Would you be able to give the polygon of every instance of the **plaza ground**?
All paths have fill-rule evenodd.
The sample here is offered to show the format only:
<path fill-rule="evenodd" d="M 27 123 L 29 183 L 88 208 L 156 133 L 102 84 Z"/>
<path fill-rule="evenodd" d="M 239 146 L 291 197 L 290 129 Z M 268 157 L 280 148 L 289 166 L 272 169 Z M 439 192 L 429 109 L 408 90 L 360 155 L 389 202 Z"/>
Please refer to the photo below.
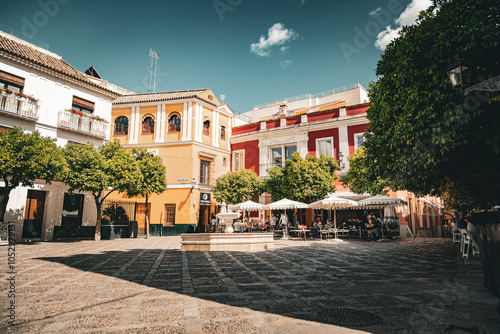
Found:
<path fill-rule="evenodd" d="M 479 258 L 462 259 L 455 244 L 449 239 L 410 239 L 386 242 L 347 241 L 343 242 L 319 241 L 276 240 L 276 250 L 250 253 L 236 252 L 184 252 L 180 250 L 180 236 L 163 238 L 21 244 L 16 246 L 15 309 L 17 326 L 8 326 L 7 297 L 7 247 L 0 248 L 2 298 L 0 332 L 25 333 L 69 332 L 74 333 L 351 333 L 359 332 L 380 333 L 500 333 L 500 318 L 496 312 L 497 298 L 482 286 L 483 279 Z"/>

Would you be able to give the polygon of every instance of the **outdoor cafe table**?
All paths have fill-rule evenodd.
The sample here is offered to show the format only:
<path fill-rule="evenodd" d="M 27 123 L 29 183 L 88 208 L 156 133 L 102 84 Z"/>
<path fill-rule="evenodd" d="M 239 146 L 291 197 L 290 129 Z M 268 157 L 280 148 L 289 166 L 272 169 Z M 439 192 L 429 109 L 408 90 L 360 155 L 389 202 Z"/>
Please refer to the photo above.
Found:
<path fill-rule="evenodd" d="M 306 229 L 304 230 L 292 230 L 289 232 L 296 232 L 297 234 L 297 238 L 300 239 L 301 237 L 301 233 L 303 233 L 304 237 L 304 241 L 306 240 L 307 234 L 308 233 L 310 233 L 310 230 Z"/>

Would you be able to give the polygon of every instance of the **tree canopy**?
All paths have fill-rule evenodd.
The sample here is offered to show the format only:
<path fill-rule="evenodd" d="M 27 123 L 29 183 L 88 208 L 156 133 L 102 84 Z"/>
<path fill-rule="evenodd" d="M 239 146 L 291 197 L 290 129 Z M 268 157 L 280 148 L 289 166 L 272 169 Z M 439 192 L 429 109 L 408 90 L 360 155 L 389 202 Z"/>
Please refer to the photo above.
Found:
<path fill-rule="evenodd" d="M 332 192 L 336 189 L 334 183 L 337 177 L 335 172 L 338 168 L 338 164 L 332 157 L 328 157 L 323 155 L 319 158 L 308 154 L 304 160 L 297 151 L 292 155 L 292 159 L 286 160 L 283 168 L 274 167 L 269 170 L 270 177 L 266 181 L 266 192 L 271 194 L 273 200 L 277 200 L 285 198 L 302 202 L 309 203 L 325 198 L 327 194 Z"/>
<path fill-rule="evenodd" d="M 11 131 L 0 132 L 0 177 L 5 182 L 5 187 L 2 193 L 2 199 L 0 209 L 0 221 L 4 220 L 7 204 L 10 196 L 10 192 L 19 185 L 26 186 L 33 186 L 36 179 L 42 179 L 49 183 L 53 180 L 61 178 L 66 169 L 66 163 L 59 148 L 55 145 L 55 139 L 41 136 L 39 132 L 25 133 L 20 127 L 14 127 Z"/>
<path fill-rule="evenodd" d="M 449 192 L 451 188 L 460 189 L 462 199 L 457 199 L 463 209 L 488 208 L 500 201 L 500 176 L 498 167 L 500 163 L 500 133 L 497 128 L 500 121 L 498 92 L 475 91 L 467 96 L 453 88 L 445 72 L 450 64 L 458 57 L 467 61 L 472 71 L 471 85 L 500 74 L 499 54 L 500 50 L 500 7 L 496 0 L 437 0 L 432 7 L 422 12 L 416 25 L 404 27 L 398 38 L 388 45 L 377 66 L 378 80 L 369 86 L 370 106 L 367 113 L 370 124 L 364 145 L 364 156 L 355 162 L 345 181 L 358 192 L 370 191 L 370 184 L 381 182 L 395 190 L 408 190 L 420 195 L 430 194 L 441 195 L 449 199 L 455 191 Z"/>
<path fill-rule="evenodd" d="M 166 174 L 166 169 L 163 164 L 162 159 L 158 156 L 153 156 L 145 149 L 133 149 L 133 155 L 138 165 L 139 170 L 142 175 L 142 182 L 136 182 L 133 187 L 127 191 L 129 197 L 140 195 L 145 198 L 146 232 L 147 239 L 149 235 L 148 200 L 149 193 L 161 194 L 167 189 Z"/>
<path fill-rule="evenodd" d="M 100 241 L 100 234 L 102 213 L 101 211 L 102 203 L 109 194 L 114 191 L 127 192 L 136 189 L 138 183 L 143 182 L 143 177 L 138 165 L 131 153 L 123 148 L 118 141 L 113 141 L 97 147 L 90 143 L 84 145 L 68 143 L 64 150 L 64 155 L 68 164 L 69 168 L 64 181 L 69 187 L 71 192 L 75 191 L 88 192 L 92 194 L 97 208 L 96 230 L 95 239 Z M 108 194 L 104 195 L 104 190 L 111 188 L 111 190 Z"/>
<path fill-rule="evenodd" d="M 213 190 L 214 196 L 219 203 L 235 204 L 250 200 L 255 200 L 259 194 L 263 191 L 263 186 L 264 184 L 262 179 L 258 178 L 257 174 L 250 170 L 243 169 L 229 172 L 216 179 L 216 183 Z"/>

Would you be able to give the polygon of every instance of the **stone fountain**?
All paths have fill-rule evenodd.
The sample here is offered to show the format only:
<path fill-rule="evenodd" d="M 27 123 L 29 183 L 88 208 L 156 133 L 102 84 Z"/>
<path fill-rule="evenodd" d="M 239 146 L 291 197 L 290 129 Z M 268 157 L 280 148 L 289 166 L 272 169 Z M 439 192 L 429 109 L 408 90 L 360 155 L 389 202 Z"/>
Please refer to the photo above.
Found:
<path fill-rule="evenodd" d="M 234 220 L 240 216 L 240 213 L 228 211 L 226 203 L 222 203 L 221 211 L 216 217 L 221 221 L 225 221 L 226 224 L 225 233 L 187 233 L 181 234 L 181 250 L 188 251 L 242 251 L 246 252 L 251 251 L 258 251 L 274 249 L 274 244 L 273 233 L 234 233 L 232 226 Z"/>
<path fill-rule="evenodd" d="M 226 226 L 225 231 L 225 233 L 233 233 L 234 231 L 232 226 L 233 224 L 234 219 L 238 219 L 241 214 L 236 212 L 228 211 L 227 206 L 225 202 L 223 202 L 221 208 L 220 213 L 216 214 L 217 218 L 221 221 L 224 221 Z"/>

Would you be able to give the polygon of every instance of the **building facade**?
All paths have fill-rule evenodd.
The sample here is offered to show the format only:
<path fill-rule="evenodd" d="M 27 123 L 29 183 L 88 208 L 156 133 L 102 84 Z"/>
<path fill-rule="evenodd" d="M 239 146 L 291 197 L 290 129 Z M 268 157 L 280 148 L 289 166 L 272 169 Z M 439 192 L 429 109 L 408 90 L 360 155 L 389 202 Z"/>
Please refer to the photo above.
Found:
<path fill-rule="evenodd" d="M 0 131 L 7 131 L 17 125 L 27 132 L 39 131 L 42 136 L 55 138 L 58 146 L 63 147 L 67 142 L 82 143 L 90 142 L 98 146 L 110 139 L 109 126 L 111 115 L 111 102 L 125 91 L 100 79 L 86 75 L 72 67 L 58 55 L 0 31 Z M 15 222 L 16 230 L 16 240 L 52 240 L 55 229 L 59 226 L 95 226 L 96 208 L 92 197 L 87 194 L 69 195 L 67 186 L 57 181 L 47 186 L 43 180 L 38 180 L 34 187 L 18 187 L 11 192 L 5 220 Z M 0 191 L 6 185 L 0 180 Z"/>
<path fill-rule="evenodd" d="M 306 155 L 320 156 L 322 154 L 335 158 L 341 167 L 339 175 L 348 171 L 349 167 L 348 157 L 364 144 L 364 132 L 370 127 L 366 112 L 369 107 L 368 97 L 365 89 L 359 84 L 353 84 L 315 95 L 307 94 L 276 101 L 257 106 L 247 115 L 253 122 L 233 128 L 231 140 L 231 170 L 248 169 L 253 171 L 262 178 L 268 178 L 268 169 L 275 166 L 282 167 L 286 159 L 290 159 L 293 153 L 298 152 L 304 159 Z M 402 192 L 389 192 L 390 197 L 397 197 L 407 201 L 409 206 L 396 209 L 402 237 L 408 235 L 410 230 L 414 236 L 440 236 L 440 228 L 438 204 L 435 199 L 419 198 L 406 191 Z M 339 177 L 336 182 L 336 195 L 357 200 L 370 196 L 361 197 L 353 193 L 341 183 Z M 310 224 L 314 215 L 329 215 L 323 219 L 331 218 L 331 212 L 315 212 L 309 210 L 301 213 L 302 223 Z M 345 211 L 345 218 L 356 218 L 353 211 Z M 261 203 L 269 202 L 269 196 L 262 196 Z"/>
<path fill-rule="evenodd" d="M 229 171 L 231 154 L 229 141 L 234 115 L 228 105 L 221 105 L 210 89 L 127 95 L 113 101 L 111 138 L 119 140 L 126 149 L 145 148 L 162 159 L 167 171 L 167 191 L 159 195 L 151 194 L 148 206 L 152 234 L 168 235 L 183 233 L 189 229 L 201 231 L 206 231 L 210 226 L 216 203 L 212 195 L 212 188 L 215 179 Z M 119 201 L 137 201 L 135 219 L 139 226 L 139 233 L 145 233 L 145 200 L 141 197 L 128 198 L 126 194 L 113 194 L 107 199 Z"/>

